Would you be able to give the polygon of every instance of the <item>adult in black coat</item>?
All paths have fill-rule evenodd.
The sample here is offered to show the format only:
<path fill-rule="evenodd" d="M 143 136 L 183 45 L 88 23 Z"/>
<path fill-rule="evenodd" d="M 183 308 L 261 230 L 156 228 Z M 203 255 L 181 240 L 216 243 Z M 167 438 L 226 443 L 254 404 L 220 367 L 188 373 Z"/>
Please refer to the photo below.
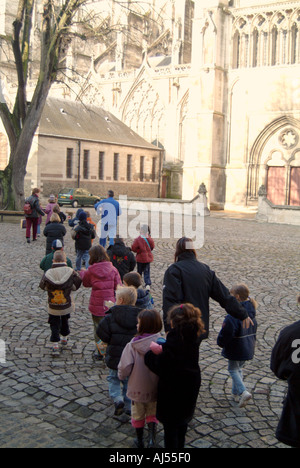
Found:
<path fill-rule="evenodd" d="M 46 255 L 50 254 L 52 251 L 52 245 L 53 241 L 59 239 L 62 243 L 64 245 L 63 239 L 66 234 L 66 229 L 64 225 L 61 222 L 59 215 L 55 213 L 53 213 L 50 219 L 50 223 L 48 223 L 45 227 L 43 232 L 47 239 L 46 242 Z"/>
<path fill-rule="evenodd" d="M 110 245 L 107 250 L 107 253 L 113 265 L 119 272 L 122 281 L 125 274 L 129 273 L 129 272 L 133 271 L 136 265 L 136 261 L 135 257 L 130 248 L 126 246 L 122 238 L 117 237 L 114 241 L 114 245 Z"/>
<path fill-rule="evenodd" d="M 276 432 L 276 438 L 281 442 L 291 447 L 300 448 L 300 320 L 282 330 L 272 352 L 271 361 L 271 369 L 278 378 L 288 382 L 288 391 L 284 403 L 282 414 Z M 300 296 L 297 301 L 300 302 Z"/>
<path fill-rule="evenodd" d="M 226 311 L 230 315 L 243 321 L 246 328 L 250 327 L 251 321 L 247 312 L 237 300 L 235 297 L 231 296 L 229 291 L 208 266 L 198 261 L 196 253 L 194 249 L 187 248 L 192 246 L 192 240 L 184 237 L 177 242 L 175 256 L 175 261 L 167 270 L 164 275 L 163 294 L 163 309 L 164 323 L 166 332 L 170 330 L 170 326 L 167 322 L 167 314 L 171 307 L 177 304 L 190 303 L 197 307 L 201 310 L 206 332 L 202 335 L 201 339 L 207 338 L 209 333 L 209 299 L 211 298 L 219 303 Z"/>

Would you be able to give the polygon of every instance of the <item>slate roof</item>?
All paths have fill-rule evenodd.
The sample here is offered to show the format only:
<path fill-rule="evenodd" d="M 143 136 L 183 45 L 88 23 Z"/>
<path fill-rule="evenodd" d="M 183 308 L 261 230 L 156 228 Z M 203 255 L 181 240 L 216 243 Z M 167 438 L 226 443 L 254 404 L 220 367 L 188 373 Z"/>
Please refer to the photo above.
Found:
<path fill-rule="evenodd" d="M 40 122 L 38 135 L 75 139 L 83 141 L 89 141 L 105 143 L 158 150 L 158 148 L 145 140 L 127 126 L 113 115 L 102 108 L 68 100 L 63 100 L 52 98 L 48 98 Z"/>

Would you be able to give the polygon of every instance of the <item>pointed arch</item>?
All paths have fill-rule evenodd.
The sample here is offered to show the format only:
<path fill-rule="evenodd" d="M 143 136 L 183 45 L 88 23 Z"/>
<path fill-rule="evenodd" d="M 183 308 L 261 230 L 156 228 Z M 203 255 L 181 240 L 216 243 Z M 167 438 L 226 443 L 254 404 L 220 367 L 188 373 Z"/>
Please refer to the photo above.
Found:
<path fill-rule="evenodd" d="M 283 116 L 275 120 L 265 127 L 263 131 L 259 135 L 255 141 L 251 149 L 249 157 L 248 175 L 247 190 L 247 200 L 254 200 L 258 198 L 258 193 L 260 182 L 259 178 L 262 161 L 261 161 L 264 148 L 271 137 L 281 129 L 290 126 L 299 130 L 300 133 L 300 120 L 294 118 L 290 116 Z"/>

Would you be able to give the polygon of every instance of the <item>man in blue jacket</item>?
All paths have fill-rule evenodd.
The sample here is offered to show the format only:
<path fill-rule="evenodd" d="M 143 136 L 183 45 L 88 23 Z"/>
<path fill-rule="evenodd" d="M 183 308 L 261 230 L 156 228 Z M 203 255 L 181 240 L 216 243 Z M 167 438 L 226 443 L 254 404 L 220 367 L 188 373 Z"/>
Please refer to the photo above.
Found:
<path fill-rule="evenodd" d="M 114 240 L 116 236 L 117 232 L 117 224 L 118 218 L 121 214 L 121 208 L 119 202 L 114 199 L 114 193 L 111 189 L 108 192 L 108 198 L 102 200 L 94 205 L 94 207 L 98 215 L 102 214 L 101 215 L 101 226 L 100 245 L 106 248 L 106 243 L 107 235 L 109 238 L 109 245 L 114 245 Z"/>

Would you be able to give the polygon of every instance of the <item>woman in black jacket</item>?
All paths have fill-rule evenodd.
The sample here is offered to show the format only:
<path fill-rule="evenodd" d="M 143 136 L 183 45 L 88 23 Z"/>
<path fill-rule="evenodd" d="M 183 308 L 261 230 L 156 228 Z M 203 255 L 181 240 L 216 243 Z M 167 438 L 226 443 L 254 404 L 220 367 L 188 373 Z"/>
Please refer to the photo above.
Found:
<path fill-rule="evenodd" d="M 287 381 L 288 385 L 288 392 L 285 400 L 281 417 L 276 432 L 276 438 L 281 442 L 291 447 L 300 448 L 300 320 L 282 330 L 272 352 L 271 363 L 271 369 L 279 379 Z M 297 302 L 300 306 L 300 295 Z"/>
<path fill-rule="evenodd" d="M 206 332 L 201 336 L 201 340 L 207 338 L 209 333 L 209 299 L 211 298 L 219 303 L 226 311 L 230 315 L 243 321 L 246 328 L 250 327 L 251 321 L 247 312 L 236 299 L 235 297 L 231 296 L 229 291 L 208 266 L 198 261 L 196 253 L 194 249 L 189 248 L 192 244 L 192 240 L 184 237 L 177 242 L 175 256 L 175 261 L 167 270 L 164 276 L 163 295 L 163 307 L 164 323 L 166 332 L 170 330 L 170 326 L 167 321 L 168 312 L 173 305 L 184 303 L 190 303 L 201 310 Z"/>
<path fill-rule="evenodd" d="M 64 245 L 63 239 L 66 233 L 66 229 L 64 225 L 62 224 L 59 216 L 57 213 L 53 213 L 50 219 L 50 223 L 47 224 L 44 229 L 44 234 L 47 238 L 46 245 L 46 255 L 50 254 L 52 251 L 52 242 L 57 239 L 61 240 L 62 244 Z"/>

